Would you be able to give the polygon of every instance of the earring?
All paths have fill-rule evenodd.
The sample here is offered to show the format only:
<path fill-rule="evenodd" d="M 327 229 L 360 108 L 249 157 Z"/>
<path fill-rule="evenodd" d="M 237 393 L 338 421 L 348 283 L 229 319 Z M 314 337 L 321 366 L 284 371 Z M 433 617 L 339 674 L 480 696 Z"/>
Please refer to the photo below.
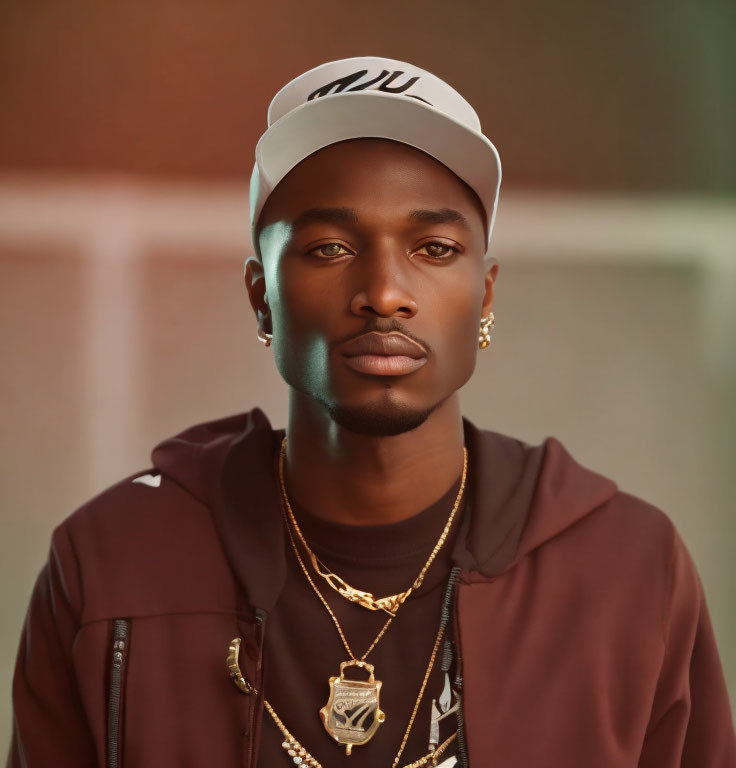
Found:
<path fill-rule="evenodd" d="M 490 336 L 495 324 L 495 320 L 493 312 L 492 312 L 486 317 L 481 319 L 479 338 L 478 340 L 479 344 L 479 349 L 483 350 L 489 347 L 491 341 Z"/>
<path fill-rule="evenodd" d="M 260 342 L 266 347 L 270 347 L 272 343 L 272 334 L 267 333 L 263 331 L 259 328 L 257 331 L 257 337 Z"/>

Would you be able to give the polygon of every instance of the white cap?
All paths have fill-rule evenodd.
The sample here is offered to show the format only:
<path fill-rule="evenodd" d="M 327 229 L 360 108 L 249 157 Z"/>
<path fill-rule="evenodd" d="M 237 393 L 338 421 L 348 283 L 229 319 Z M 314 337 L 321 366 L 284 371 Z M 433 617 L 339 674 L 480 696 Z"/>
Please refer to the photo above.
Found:
<path fill-rule="evenodd" d="M 255 227 L 266 200 L 279 182 L 303 159 L 322 148 L 344 140 L 369 137 L 390 139 L 415 147 L 440 161 L 475 191 L 485 209 L 489 244 L 494 221 L 501 178 L 501 165 L 497 150 L 488 138 L 482 134 L 479 118 L 468 102 L 447 83 L 428 72 L 408 63 L 380 57 L 356 57 L 326 63 L 302 74 L 283 87 L 274 97 L 268 110 L 268 128 L 258 142 L 250 189 L 251 225 Z"/>

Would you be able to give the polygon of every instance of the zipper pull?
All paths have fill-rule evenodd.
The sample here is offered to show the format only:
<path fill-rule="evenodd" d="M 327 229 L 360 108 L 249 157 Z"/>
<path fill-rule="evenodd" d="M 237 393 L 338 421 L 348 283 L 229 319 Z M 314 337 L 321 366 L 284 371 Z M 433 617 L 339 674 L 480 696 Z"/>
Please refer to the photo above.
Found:
<path fill-rule="evenodd" d="M 113 664 L 114 668 L 118 670 L 121 669 L 124 662 L 125 642 L 124 640 L 116 640 L 113 645 Z"/>

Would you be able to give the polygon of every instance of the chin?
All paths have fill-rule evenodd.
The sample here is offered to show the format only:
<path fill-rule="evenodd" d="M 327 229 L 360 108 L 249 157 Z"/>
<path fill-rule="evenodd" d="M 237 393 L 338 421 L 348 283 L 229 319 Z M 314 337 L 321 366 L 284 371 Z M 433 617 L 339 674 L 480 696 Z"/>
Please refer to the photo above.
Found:
<path fill-rule="evenodd" d="M 343 428 L 356 433 L 368 436 L 381 437 L 395 436 L 415 429 L 422 425 L 439 405 L 439 403 L 427 409 L 417 409 L 401 404 L 387 403 L 360 406 L 330 405 L 328 410 L 333 421 Z"/>

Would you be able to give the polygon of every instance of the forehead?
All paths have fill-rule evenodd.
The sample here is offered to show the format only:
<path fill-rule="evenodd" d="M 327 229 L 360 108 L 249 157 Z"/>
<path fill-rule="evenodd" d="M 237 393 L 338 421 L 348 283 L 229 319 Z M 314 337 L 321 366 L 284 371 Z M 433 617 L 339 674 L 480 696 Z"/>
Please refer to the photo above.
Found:
<path fill-rule="evenodd" d="M 285 176 L 268 198 L 259 221 L 258 230 L 273 222 L 293 220 L 305 210 L 317 207 L 348 207 L 364 214 L 393 212 L 403 216 L 408 211 L 419 209 L 431 210 L 450 209 L 459 211 L 475 227 L 484 228 L 483 208 L 476 194 L 446 166 L 420 150 L 398 142 L 382 139 L 365 138 L 345 141 L 326 147 L 314 153 L 301 162 Z"/>

